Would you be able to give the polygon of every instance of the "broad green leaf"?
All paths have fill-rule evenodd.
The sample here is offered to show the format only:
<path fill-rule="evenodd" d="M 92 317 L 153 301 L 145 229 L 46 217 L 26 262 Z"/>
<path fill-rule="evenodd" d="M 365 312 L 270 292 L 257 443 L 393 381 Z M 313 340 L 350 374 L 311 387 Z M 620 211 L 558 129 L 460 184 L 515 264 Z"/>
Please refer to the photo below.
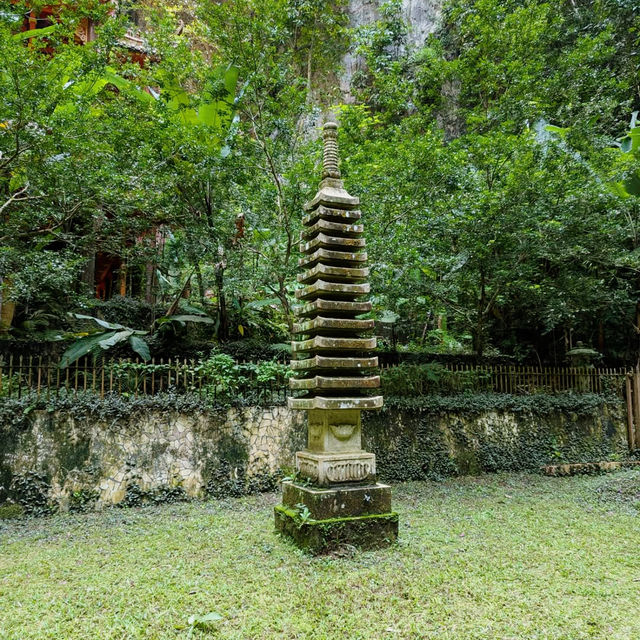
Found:
<path fill-rule="evenodd" d="M 133 331 L 129 329 L 126 329 L 121 331 L 116 332 L 108 338 L 104 339 L 99 342 L 99 346 L 103 349 L 106 350 L 117 344 L 126 340 L 133 334 Z"/>
<path fill-rule="evenodd" d="M 625 188 L 624 183 L 620 182 L 612 182 L 609 186 L 613 192 L 618 196 L 622 198 L 629 198 L 630 195 Z"/>
<path fill-rule="evenodd" d="M 101 342 L 116 335 L 115 331 L 103 332 L 82 338 L 70 346 L 63 354 L 61 358 L 60 365 L 61 369 L 65 368 L 80 358 L 99 347 Z"/>
<path fill-rule="evenodd" d="M 70 315 L 78 319 L 90 320 L 95 322 L 102 327 L 108 329 L 114 330 L 123 329 L 127 329 L 123 325 L 116 323 L 110 323 L 101 319 L 92 316 L 75 313 L 71 313 Z"/>
<path fill-rule="evenodd" d="M 185 312 L 196 315 L 203 315 L 203 309 L 195 306 L 183 300 L 181 300 L 179 304 L 179 309 Z"/>
<path fill-rule="evenodd" d="M 133 351 L 137 353 L 141 356 L 144 361 L 147 361 L 151 359 L 151 356 L 148 345 L 144 340 L 134 334 L 129 337 L 129 342 Z"/>
<path fill-rule="evenodd" d="M 203 623 L 219 621 L 223 619 L 223 616 L 219 614 L 216 612 L 211 612 L 203 616 L 197 618 L 196 622 L 205 622 Z"/>
<path fill-rule="evenodd" d="M 148 102 L 153 102 L 153 97 L 148 93 L 142 90 L 133 83 L 119 75 L 111 68 L 108 67 L 104 75 L 104 79 L 118 88 L 119 90 L 128 95 L 134 97 L 141 102 L 150 103 Z"/>
<path fill-rule="evenodd" d="M 628 179 L 624 181 L 624 188 L 626 192 L 630 195 L 636 196 L 640 196 L 640 176 L 637 174 L 635 174 Z"/>
<path fill-rule="evenodd" d="M 213 324 L 213 321 L 210 317 L 202 315 L 175 315 L 167 317 L 169 321 L 174 320 L 180 322 L 193 322 L 200 323 Z"/>
<path fill-rule="evenodd" d="M 156 324 L 163 325 L 172 322 L 176 322 L 183 325 L 187 322 L 191 322 L 209 324 L 214 324 L 214 321 L 210 317 L 202 315 L 189 315 L 181 314 L 179 315 L 165 316 L 161 317 L 156 320 Z"/>
<path fill-rule="evenodd" d="M 88 97 L 97 95 L 104 87 L 108 82 L 104 76 L 94 78 L 88 78 L 69 85 L 68 90 L 76 95 Z"/>
<path fill-rule="evenodd" d="M 222 74 L 226 95 L 219 97 L 213 96 L 213 89 L 211 86 L 203 92 L 203 100 L 198 110 L 198 120 L 203 124 L 214 129 L 221 134 L 230 123 L 233 110 L 233 103 L 239 70 L 235 67 L 230 67 L 222 71 L 218 70 L 218 74 Z"/>
<path fill-rule="evenodd" d="M 640 127 L 635 127 L 630 130 L 629 135 L 631 139 L 631 152 L 636 153 L 640 147 Z"/>
<path fill-rule="evenodd" d="M 29 39 L 35 37 L 44 37 L 51 34 L 55 33 L 58 29 L 58 25 L 53 25 L 43 28 L 30 30 L 18 33 L 13 35 L 12 38 L 15 40 L 24 40 Z"/>
<path fill-rule="evenodd" d="M 547 125 L 546 124 L 545 129 L 550 132 L 561 136 L 567 133 L 570 130 L 567 128 L 563 128 L 553 125 Z"/>
<path fill-rule="evenodd" d="M 251 309 L 259 309 L 271 305 L 276 305 L 280 304 L 279 298 L 266 298 L 264 299 L 256 300 L 248 302 L 245 306 Z"/>

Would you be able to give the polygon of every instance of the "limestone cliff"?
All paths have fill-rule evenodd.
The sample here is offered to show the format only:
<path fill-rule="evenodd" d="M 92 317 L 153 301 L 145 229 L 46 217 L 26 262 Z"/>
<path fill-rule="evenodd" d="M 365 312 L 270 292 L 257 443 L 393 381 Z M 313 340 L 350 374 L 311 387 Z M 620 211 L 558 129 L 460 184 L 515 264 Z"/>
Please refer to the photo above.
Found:
<path fill-rule="evenodd" d="M 403 15 L 409 27 L 408 42 L 409 47 L 421 47 L 428 34 L 433 32 L 438 27 L 444 0 L 402 0 Z M 348 7 L 350 26 L 355 28 L 372 24 L 379 18 L 379 7 L 386 0 L 350 0 Z M 353 75 L 358 68 L 359 60 L 351 53 L 347 53 L 343 59 L 343 70 L 340 80 L 341 90 L 347 102 L 351 96 L 350 88 Z"/>

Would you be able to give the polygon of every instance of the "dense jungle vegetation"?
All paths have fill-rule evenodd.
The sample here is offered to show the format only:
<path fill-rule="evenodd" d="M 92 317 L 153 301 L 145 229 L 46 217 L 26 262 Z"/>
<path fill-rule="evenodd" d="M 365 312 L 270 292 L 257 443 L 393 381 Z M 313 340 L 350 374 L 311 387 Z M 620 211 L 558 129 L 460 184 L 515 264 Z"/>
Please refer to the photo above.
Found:
<path fill-rule="evenodd" d="M 314 194 L 320 177 L 318 127 L 329 112 L 339 119 L 343 178 L 350 193 L 361 197 L 372 275 L 374 312 L 388 350 L 506 356 L 521 361 L 564 363 L 566 352 L 580 340 L 614 362 L 638 360 L 640 327 L 640 127 L 635 124 L 640 101 L 638 4 L 632 0 L 447 0 L 438 29 L 420 46 L 410 47 L 399 1 L 381 2 L 377 23 L 350 29 L 345 0 L 247 0 L 113 5 L 80 0 L 28 32 L 22 32 L 34 3 L 0 1 L 0 269 L 3 328 L 0 345 L 69 341 L 112 323 L 113 346 L 126 337 L 137 353 L 198 353 L 216 345 L 247 354 L 289 341 L 302 204 Z M 98 256 L 116 257 L 117 290 L 96 297 Z M 342 60 L 348 50 L 359 60 L 348 100 L 338 91 Z M 95 24 L 96 39 L 79 46 L 75 33 L 86 18 Z M 134 55 L 121 44 L 126 30 L 137 32 L 143 43 Z M 79 316 L 96 316 L 103 326 Z"/>

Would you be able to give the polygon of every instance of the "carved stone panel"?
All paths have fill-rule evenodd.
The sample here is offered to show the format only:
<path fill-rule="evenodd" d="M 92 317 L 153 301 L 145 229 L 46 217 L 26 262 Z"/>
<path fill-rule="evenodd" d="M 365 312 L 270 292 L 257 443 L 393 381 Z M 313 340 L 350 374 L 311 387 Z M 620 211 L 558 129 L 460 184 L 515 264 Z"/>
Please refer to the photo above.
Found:
<path fill-rule="evenodd" d="M 375 482 L 375 455 L 367 452 L 339 454 L 318 454 L 308 451 L 303 451 L 296 454 L 296 466 L 300 474 L 321 486 L 328 486 L 349 483 L 367 483 Z"/>
<path fill-rule="evenodd" d="M 320 453 L 361 452 L 361 422 L 359 410 L 310 410 L 309 414 L 308 429 L 308 448 L 311 451 Z"/>

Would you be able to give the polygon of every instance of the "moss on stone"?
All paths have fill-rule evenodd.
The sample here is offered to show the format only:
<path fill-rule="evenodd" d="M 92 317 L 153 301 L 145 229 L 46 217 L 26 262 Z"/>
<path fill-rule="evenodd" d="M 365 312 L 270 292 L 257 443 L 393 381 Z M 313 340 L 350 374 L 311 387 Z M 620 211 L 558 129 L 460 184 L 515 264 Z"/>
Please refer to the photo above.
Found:
<path fill-rule="evenodd" d="M 0 506 L 0 520 L 14 519 L 22 517 L 25 513 L 24 509 L 21 505 L 17 504 L 5 504 Z"/>
<path fill-rule="evenodd" d="M 466 414 L 462 405 L 459 411 L 441 412 L 436 405 L 389 408 L 378 413 L 365 415 L 364 446 L 376 454 L 379 477 L 384 481 L 435 479 L 450 476 L 502 470 L 509 471 L 536 470 L 547 464 L 566 462 L 586 462 L 621 459 L 629 456 L 625 438 L 624 407 L 618 403 L 603 403 L 589 414 L 582 410 L 583 399 L 576 395 L 574 412 L 568 398 L 559 399 L 557 411 L 549 414 L 548 397 L 540 400 L 542 413 L 538 417 L 529 398 L 518 411 L 506 408 Z"/>
<path fill-rule="evenodd" d="M 299 512 L 295 510 L 278 504 L 274 509 L 276 531 L 290 538 L 300 548 L 310 553 L 317 554 L 325 553 L 344 545 L 350 545 L 363 549 L 375 549 L 388 546 L 397 540 L 398 530 L 398 514 L 394 512 L 383 514 L 374 514 L 362 516 L 341 518 L 333 518 L 322 520 L 303 520 Z"/>

